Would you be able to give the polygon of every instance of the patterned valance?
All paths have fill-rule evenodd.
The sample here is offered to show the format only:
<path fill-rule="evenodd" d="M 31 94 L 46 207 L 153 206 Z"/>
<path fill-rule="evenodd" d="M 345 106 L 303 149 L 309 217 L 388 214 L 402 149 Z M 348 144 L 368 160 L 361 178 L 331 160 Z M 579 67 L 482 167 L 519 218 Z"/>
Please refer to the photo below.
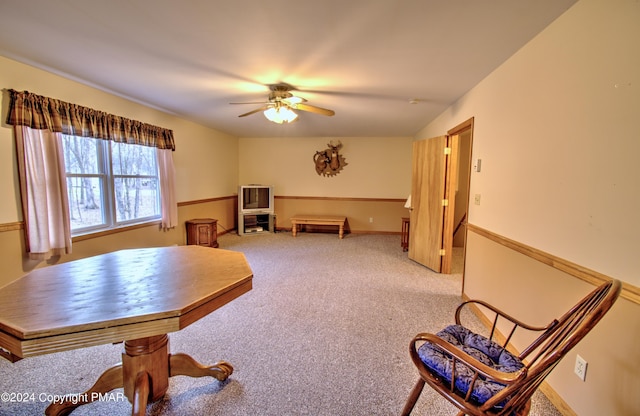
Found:
<path fill-rule="evenodd" d="M 10 96 L 10 103 L 6 124 L 27 126 L 33 129 L 47 129 L 51 131 L 77 136 L 97 138 L 119 142 L 175 150 L 175 146 L 172 130 L 166 129 L 81 106 L 34 94 L 27 91 L 20 92 L 8 89 Z"/>

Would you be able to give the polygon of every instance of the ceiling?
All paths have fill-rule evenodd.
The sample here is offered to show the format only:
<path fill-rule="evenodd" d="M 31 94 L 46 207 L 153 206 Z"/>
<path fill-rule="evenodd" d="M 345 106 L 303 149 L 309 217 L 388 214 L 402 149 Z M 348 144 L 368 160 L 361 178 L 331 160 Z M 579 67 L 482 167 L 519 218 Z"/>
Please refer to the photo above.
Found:
<path fill-rule="evenodd" d="M 28 64 L 239 137 L 287 137 L 412 136 L 442 112 L 576 2 L 576 0 L 267 0 L 0 0 L 0 55 Z M 261 113 L 241 118 L 237 116 L 258 108 L 260 104 L 230 105 L 231 102 L 266 102 L 269 84 L 287 82 L 312 105 L 335 110 L 335 117 L 302 112 L 295 123 L 279 125 L 267 121 Z M 4 88 L 26 89 L 17 85 L 0 85 Z"/>

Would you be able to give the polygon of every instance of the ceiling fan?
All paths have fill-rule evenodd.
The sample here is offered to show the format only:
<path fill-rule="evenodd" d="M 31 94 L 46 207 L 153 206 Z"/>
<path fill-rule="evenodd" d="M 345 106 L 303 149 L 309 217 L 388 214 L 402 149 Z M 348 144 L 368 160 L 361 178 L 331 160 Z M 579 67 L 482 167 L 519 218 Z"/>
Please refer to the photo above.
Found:
<path fill-rule="evenodd" d="M 332 116 L 336 113 L 332 110 L 306 104 L 307 100 L 292 93 L 295 88 L 290 85 L 283 83 L 269 85 L 270 92 L 267 102 L 256 102 L 232 103 L 233 104 L 264 104 L 263 106 L 246 113 L 239 115 L 239 117 L 245 117 L 262 111 L 268 120 L 278 123 L 289 123 L 295 120 L 298 115 L 292 110 L 298 110 L 305 111 L 327 116 Z"/>

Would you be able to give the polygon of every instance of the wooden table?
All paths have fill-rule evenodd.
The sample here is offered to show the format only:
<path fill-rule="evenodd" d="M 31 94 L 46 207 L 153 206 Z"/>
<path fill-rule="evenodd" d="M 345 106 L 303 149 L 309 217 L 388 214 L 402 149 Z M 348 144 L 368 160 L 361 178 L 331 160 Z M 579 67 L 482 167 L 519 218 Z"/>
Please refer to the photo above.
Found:
<path fill-rule="evenodd" d="M 344 225 L 346 220 L 345 216 L 312 215 L 311 215 L 296 215 L 290 219 L 292 224 L 292 233 L 293 237 L 296 237 L 299 227 L 303 225 L 315 225 L 338 226 L 339 238 L 342 239 L 344 232 Z"/>
<path fill-rule="evenodd" d="M 52 404 L 46 410 L 46 415 L 64 415 L 81 405 L 97 400 L 99 395 L 121 387 L 132 405 L 132 415 L 145 415 L 147 402 L 160 399 L 167 391 L 169 376 L 184 375 L 195 377 L 210 376 L 222 381 L 232 373 L 233 367 L 223 360 L 212 366 L 203 366 L 186 354 L 168 354 L 168 333 L 180 330 L 252 289 L 252 272 L 242 253 L 191 245 L 170 247 L 124 250 L 38 269 L 0 289 L 0 347 L 5 350 L 0 355 L 13 361 L 33 356 L 109 343 L 125 342 L 121 363 L 105 371 L 91 388 L 79 396 L 77 404 L 70 401 Z"/>

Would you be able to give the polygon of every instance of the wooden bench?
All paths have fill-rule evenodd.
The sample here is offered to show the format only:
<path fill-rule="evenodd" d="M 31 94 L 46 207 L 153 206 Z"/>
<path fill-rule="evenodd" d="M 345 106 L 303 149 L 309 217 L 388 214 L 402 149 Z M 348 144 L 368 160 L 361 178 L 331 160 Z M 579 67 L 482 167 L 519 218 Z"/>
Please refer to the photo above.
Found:
<path fill-rule="evenodd" d="M 342 239 L 344 232 L 344 225 L 346 220 L 346 216 L 313 215 L 296 215 L 291 218 L 292 230 L 292 234 L 295 238 L 301 225 L 326 225 L 330 226 L 334 225 L 339 227 L 339 238 Z"/>

